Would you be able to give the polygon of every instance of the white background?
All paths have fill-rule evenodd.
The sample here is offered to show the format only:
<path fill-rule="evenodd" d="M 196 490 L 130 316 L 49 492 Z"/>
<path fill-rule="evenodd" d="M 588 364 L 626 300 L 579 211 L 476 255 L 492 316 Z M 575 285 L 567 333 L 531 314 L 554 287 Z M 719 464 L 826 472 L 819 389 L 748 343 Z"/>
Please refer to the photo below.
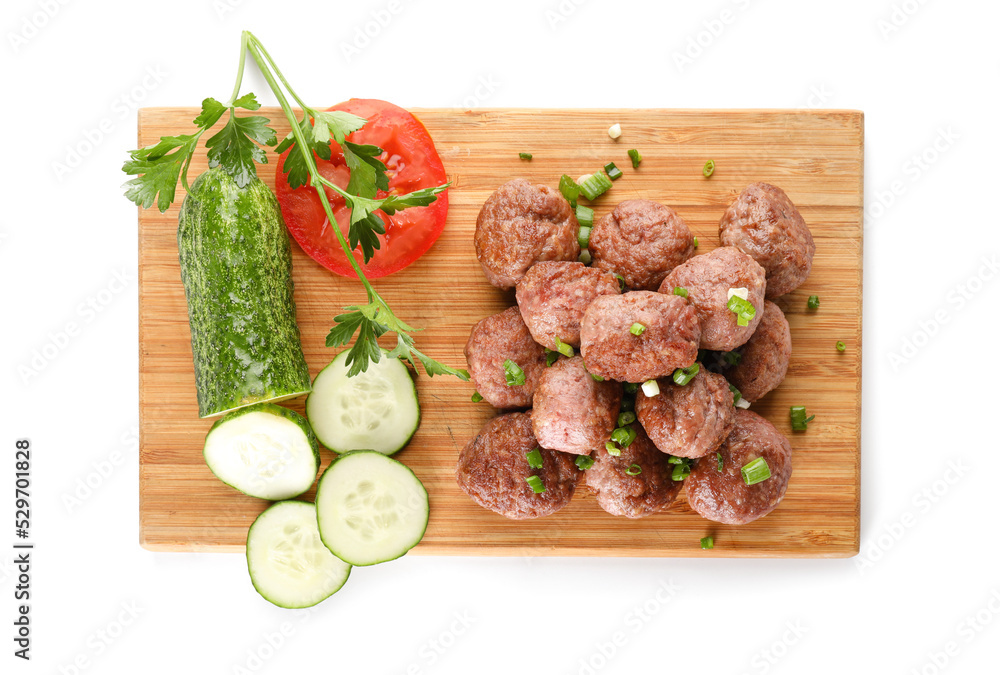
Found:
<path fill-rule="evenodd" d="M 821 4 L 790 0 L 682 2 L 399 0 L 268 2 L 262 0 L 141 2 L 8 0 L 1 11 L 3 207 L 0 211 L 0 269 L 3 275 L 2 514 L 10 524 L 13 439 L 27 435 L 34 443 L 33 659 L 29 665 L 12 657 L 15 576 L 10 565 L 11 528 L 2 527 L 0 671 L 43 673 L 283 673 L 309 668 L 326 673 L 459 673 L 592 672 L 831 673 L 986 673 L 1000 663 L 1000 550 L 995 519 L 997 320 L 996 120 L 999 5 L 984 1 L 851 0 Z M 866 115 L 866 181 L 862 558 L 830 561 L 433 558 L 415 556 L 355 572 L 344 590 L 313 612 L 290 612 L 268 605 L 252 590 L 240 555 L 151 554 L 137 545 L 137 212 L 120 192 L 124 151 L 135 146 L 135 106 L 189 105 L 230 93 L 242 28 L 255 30 L 306 99 L 321 107 L 354 96 L 384 98 L 405 106 L 760 107 L 860 108 Z M 81 330 L 37 375 L 26 379 L 17 373 L 72 320 Z M 374 14 L 390 19 L 350 60 L 344 54 Z M 99 487 L 72 509 L 63 501 L 88 477 Z M 255 73 L 244 84 L 267 104 L 274 102 Z M 75 146 L 86 151 L 67 173 L 56 170 Z M 79 307 L 107 288 L 99 314 Z M 686 49 L 693 62 L 677 65 Z"/>

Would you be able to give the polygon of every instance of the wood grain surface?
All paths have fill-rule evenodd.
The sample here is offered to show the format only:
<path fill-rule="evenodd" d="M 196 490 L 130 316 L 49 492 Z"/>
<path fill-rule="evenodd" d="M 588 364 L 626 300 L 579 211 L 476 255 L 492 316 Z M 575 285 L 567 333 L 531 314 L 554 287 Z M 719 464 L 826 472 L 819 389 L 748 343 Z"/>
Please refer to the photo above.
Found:
<path fill-rule="evenodd" d="M 794 349 L 786 382 L 753 407 L 792 440 L 794 472 L 784 502 L 768 516 L 742 528 L 706 522 L 689 508 L 683 494 L 667 513 L 636 520 L 612 517 L 582 487 L 570 505 L 549 518 L 526 522 L 509 521 L 477 506 L 456 486 L 453 471 L 459 451 L 494 412 L 486 403 L 471 403 L 472 385 L 450 378 L 416 378 L 424 417 L 411 445 L 395 456 L 413 469 L 429 491 L 432 512 L 426 535 L 413 554 L 773 557 L 842 557 L 856 554 L 859 544 L 863 158 L 863 114 L 853 111 L 427 109 L 414 111 L 432 133 L 452 184 L 447 229 L 429 253 L 406 270 L 374 283 L 402 320 L 426 330 L 418 334 L 418 347 L 441 361 L 463 367 L 463 347 L 473 322 L 515 303 L 512 295 L 491 287 L 480 272 L 472 241 L 476 215 L 487 196 L 502 183 L 517 176 L 556 187 L 561 173 L 579 176 L 614 160 L 625 174 L 594 206 L 598 218 L 626 198 L 648 198 L 673 206 L 700 239 L 700 254 L 718 246 L 718 221 L 726 206 L 750 182 L 766 180 L 785 189 L 814 233 L 817 250 L 811 276 L 801 288 L 778 300 L 791 325 Z M 238 493 L 214 478 L 202 459 L 203 439 L 212 422 L 198 418 L 187 315 L 176 246 L 177 215 L 183 191 L 164 215 L 152 209 L 139 212 L 141 461 L 140 468 L 140 540 L 151 550 L 243 550 L 248 526 L 268 503 Z M 313 376 L 336 355 L 323 341 L 340 307 L 365 301 L 360 283 L 333 275 L 306 256 L 293 242 L 295 295 L 305 354 Z M 139 146 L 155 143 L 160 136 L 190 132 L 195 108 L 152 108 L 139 112 Z M 791 432 L 788 406 L 803 405 L 817 417 L 804 434 Z M 279 109 L 264 109 L 281 138 L 288 130 Z M 645 157 L 638 171 L 632 169 L 625 151 L 634 147 Z M 264 182 L 274 186 L 274 160 L 258 169 Z M 624 134 L 614 142 L 605 133 L 611 123 L 620 122 Z M 819 311 L 808 311 L 805 301 L 812 293 L 822 297 Z M 191 179 L 207 167 L 203 153 L 192 164 Z M 717 163 L 711 180 L 700 173 L 707 158 Z M 712 534 L 715 550 L 701 551 L 698 540 Z M 304 397 L 285 404 L 303 413 Z M 522 150 L 534 154 L 530 162 L 517 158 Z M 834 347 L 839 339 L 848 345 L 843 354 Z M 332 455 L 324 450 L 324 468 Z"/>

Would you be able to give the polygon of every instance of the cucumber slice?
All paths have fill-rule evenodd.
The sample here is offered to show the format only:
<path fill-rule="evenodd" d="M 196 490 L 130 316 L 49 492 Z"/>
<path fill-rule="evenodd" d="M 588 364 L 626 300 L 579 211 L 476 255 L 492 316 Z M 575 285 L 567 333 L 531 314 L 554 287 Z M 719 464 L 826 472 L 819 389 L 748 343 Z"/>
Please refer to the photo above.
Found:
<path fill-rule="evenodd" d="M 383 349 L 383 356 L 378 363 L 369 364 L 367 371 L 348 378 L 347 351 L 341 352 L 316 378 L 306 404 L 307 415 L 314 431 L 323 445 L 338 454 L 359 449 L 370 449 L 389 456 L 406 446 L 419 425 L 420 409 L 415 385 L 407 367 L 398 358 L 387 358 Z"/>
<path fill-rule="evenodd" d="M 246 550 L 249 574 L 253 585 L 261 596 L 277 606 L 294 609 L 314 606 L 340 589 L 349 577 L 351 566 L 335 556 L 323 545 L 318 532 L 315 505 L 300 501 L 283 501 L 272 505 L 258 516 L 248 531 Z"/>
<path fill-rule="evenodd" d="M 407 466 L 373 450 L 359 450 L 342 455 L 329 465 L 320 480 L 317 490 L 316 503 L 320 535 L 324 543 L 338 558 L 357 566 L 366 566 L 399 558 L 420 541 L 426 529 L 429 513 L 428 497 L 424 486 Z"/>
<path fill-rule="evenodd" d="M 248 495 L 272 501 L 289 499 L 310 490 L 321 466 L 317 440 L 305 418 L 291 410 L 267 402 L 240 409 L 226 415 L 215 423 L 207 435 L 204 448 L 204 457 L 210 469 L 223 482 Z"/>

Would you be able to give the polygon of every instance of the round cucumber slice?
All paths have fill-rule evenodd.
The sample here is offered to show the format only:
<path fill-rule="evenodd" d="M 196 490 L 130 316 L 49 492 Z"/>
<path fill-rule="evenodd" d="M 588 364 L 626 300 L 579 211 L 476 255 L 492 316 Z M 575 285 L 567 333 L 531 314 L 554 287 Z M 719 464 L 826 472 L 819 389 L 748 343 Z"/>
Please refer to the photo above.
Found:
<path fill-rule="evenodd" d="M 248 495 L 272 501 L 289 499 L 310 490 L 321 466 L 317 440 L 305 418 L 291 410 L 269 403 L 263 403 L 237 410 L 224 416 L 213 425 L 206 438 L 204 449 L 204 457 L 209 467 L 220 480 Z"/>
<path fill-rule="evenodd" d="M 415 384 L 405 364 L 400 359 L 383 356 L 378 363 L 370 363 L 367 371 L 348 378 L 347 351 L 343 351 L 316 377 L 306 403 L 306 412 L 314 431 L 322 444 L 337 454 L 359 449 L 370 449 L 390 456 L 405 446 L 418 428 L 420 418 L 420 410 Z"/>
<path fill-rule="evenodd" d="M 261 596 L 277 606 L 294 609 L 314 606 L 340 589 L 349 577 L 351 565 L 334 556 L 323 544 L 319 535 L 315 505 L 300 501 L 283 501 L 272 505 L 258 516 L 248 531 L 246 551 L 249 574 L 253 585 Z"/>
<path fill-rule="evenodd" d="M 366 566 L 399 558 L 420 541 L 426 529 L 429 513 L 428 497 L 424 486 L 407 466 L 373 450 L 360 450 L 343 454 L 331 463 L 321 478 L 317 489 L 316 504 L 320 535 L 324 544 L 340 559 L 357 566 Z"/>

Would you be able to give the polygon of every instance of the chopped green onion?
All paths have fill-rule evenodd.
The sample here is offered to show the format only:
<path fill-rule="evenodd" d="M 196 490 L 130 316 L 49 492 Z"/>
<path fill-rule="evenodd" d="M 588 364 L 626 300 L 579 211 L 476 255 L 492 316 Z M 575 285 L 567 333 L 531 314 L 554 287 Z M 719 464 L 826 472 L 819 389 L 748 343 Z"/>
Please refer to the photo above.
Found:
<path fill-rule="evenodd" d="M 766 461 L 762 456 L 744 465 L 741 469 L 742 476 L 746 485 L 753 485 L 766 480 L 771 477 L 771 471 Z"/>
<path fill-rule="evenodd" d="M 693 239 L 693 244 L 694 248 L 698 248 L 699 244 L 698 238 L 696 235 Z"/>
<path fill-rule="evenodd" d="M 791 427 L 796 431 L 806 431 L 809 423 L 815 418 L 815 414 L 806 418 L 806 408 L 803 406 L 791 406 L 790 411 Z"/>
<path fill-rule="evenodd" d="M 612 181 L 616 180 L 622 176 L 623 174 L 620 169 L 618 169 L 614 162 L 608 162 L 604 167 L 604 169 L 607 173 L 609 177 Z"/>
<path fill-rule="evenodd" d="M 610 126 L 608 130 L 608 134 L 610 138 L 615 139 L 619 138 L 621 135 L 621 128 L 620 124 L 616 123 Z"/>
<path fill-rule="evenodd" d="M 684 368 L 676 369 L 673 374 L 673 380 L 676 385 L 684 386 L 691 382 L 700 370 L 700 365 L 696 363 Z"/>
<path fill-rule="evenodd" d="M 651 379 L 646 381 L 641 385 L 643 393 L 647 396 L 651 398 L 657 396 L 660 392 L 658 384 L 655 379 Z"/>
<path fill-rule="evenodd" d="M 579 187 L 580 191 L 588 200 L 593 201 L 603 194 L 612 187 L 612 180 L 604 173 L 599 171 L 585 177 L 585 179 L 580 182 Z"/>
<path fill-rule="evenodd" d="M 505 379 L 507 386 L 521 386 L 525 384 L 526 380 L 526 376 L 524 372 L 516 363 L 509 359 L 505 359 L 503 366 L 505 373 Z"/>
<path fill-rule="evenodd" d="M 564 174 L 560 177 L 559 188 L 561 193 L 569 202 L 572 208 L 576 208 L 578 196 L 579 198 L 580 189 L 576 182 L 568 175 Z"/>
<path fill-rule="evenodd" d="M 809 309 L 818 309 L 820 305 L 820 301 L 818 296 L 813 295 L 808 297 L 807 305 Z"/>
<path fill-rule="evenodd" d="M 594 381 L 598 382 L 602 382 L 606 379 L 605 378 L 599 375 L 593 373 L 589 373 Z"/>
<path fill-rule="evenodd" d="M 753 304 L 737 295 L 732 295 L 727 303 L 727 308 L 737 316 L 737 325 L 743 327 L 748 326 L 750 321 L 754 319 L 756 312 Z"/>
<path fill-rule="evenodd" d="M 549 367 L 556 361 L 557 361 L 559 356 L 559 352 L 546 348 L 545 347 L 546 359 L 546 366 Z"/>
<path fill-rule="evenodd" d="M 609 455 L 614 456 L 620 456 L 621 452 L 620 448 L 612 441 L 605 442 L 605 447 Z"/>
<path fill-rule="evenodd" d="M 540 477 L 536 475 L 526 477 L 526 482 L 532 489 L 535 494 L 544 493 L 546 489 Z"/>
<path fill-rule="evenodd" d="M 594 216 L 594 210 L 588 206 L 578 204 L 575 211 L 577 219 L 581 227 L 592 227 Z M 581 242 L 582 247 L 586 248 L 585 244 Z"/>
<path fill-rule="evenodd" d="M 557 335 L 555 338 L 556 351 L 565 356 L 571 359 L 574 355 L 574 350 L 572 346 L 562 342 Z"/>
<path fill-rule="evenodd" d="M 540 448 L 536 448 L 526 453 L 526 457 L 530 468 L 539 469 L 543 468 L 543 460 Z"/>
<path fill-rule="evenodd" d="M 578 455 L 575 460 L 575 463 L 578 469 L 583 470 L 587 470 L 592 467 L 594 463 L 594 459 L 587 455 Z"/>
<path fill-rule="evenodd" d="M 742 395 L 740 391 L 736 387 L 729 383 L 729 388 L 732 393 L 734 398 L 733 403 L 734 407 L 742 399 Z"/>
<path fill-rule="evenodd" d="M 686 288 L 682 287 L 674 287 L 673 294 L 684 298 L 688 298 L 688 292 Z"/>
<path fill-rule="evenodd" d="M 614 276 L 618 282 L 619 286 L 620 292 L 625 292 L 626 286 L 626 282 L 623 276 L 617 273 L 614 273 Z"/>
<path fill-rule="evenodd" d="M 642 159 L 640 152 L 636 149 L 629 149 L 627 153 L 632 163 L 633 169 L 637 169 Z"/>
<path fill-rule="evenodd" d="M 629 332 L 636 337 L 641 336 L 645 332 L 646 328 L 642 323 L 636 322 L 631 325 Z"/>
<path fill-rule="evenodd" d="M 615 429 L 611 435 L 611 440 L 624 448 L 630 446 L 637 436 L 637 432 L 630 426 L 623 426 Z"/>
<path fill-rule="evenodd" d="M 592 261 L 592 257 L 588 249 L 582 249 L 580 256 L 579 256 L 577 261 L 585 265 L 589 265 Z"/>
<path fill-rule="evenodd" d="M 700 539 L 701 547 L 704 550 L 709 550 L 714 548 L 714 539 L 711 535 Z"/>
<path fill-rule="evenodd" d="M 471 397 L 472 402 L 477 403 L 482 401 L 483 397 L 478 391 L 474 391 L 474 392 Z"/>
<path fill-rule="evenodd" d="M 591 227 L 581 225 L 578 231 L 578 242 L 582 250 L 587 250 L 588 248 L 591 232 Z M 578 209 L 587 207 L 578 206 Z"/>
<path fill-rule="evenodd" d="M 531 160 L 532 158 L 532 154 L 530 153 L 524 152 L 520 152 L 519 154 L 519 158 L 523 160 Z"/>
<path fill-rule="evenodd" d="M 709 159 L 705 164 L 703 168 L 703 176 L 708 179 L 714 172 L 715 168 L 715 164 L 714 160 Z"/>
<path fill-rule="evenodd" d="M 637 418 L 634 412 L 629 411 L 625 411 L 620 413 L 617 419 L 617 427 L 624 427 L 631 424 L 635 422 Z"/>
<path fill-rule="evenodd" d="M 682 464 L 687 460 L 678 456 L 674 456 L 670 455 L 667 460 L 669 464 L 673 464 L 675 465 Z"/>
<path fill-rule="evenodd" d="M 737 351 L 732 351 L 723 353 L 723 360 L 730 366 L 738 366 L 742 358 L 742 353 Z"/>
<path fill-rule="evenodd" d="M 679 482 L 684 480 L 690 475 L 692 467 L 692 460 L 687 458 L 682 458 L 672 456 L 668 458 L 668 463 L 676 465 L 672 468 L 671 479 L 676 482 Z"/>
<path fill-rule="evenodd" d="M 717 464 L 717 471 L 722 472 L 724 468 L 724 461 L 721 452 L 716 452 Z"/>
<path fill-rule="evenodd" d="M 626 382 L 623 385 L 623 389 L 626 394 L 631 394 L 633 395 L 637 393 L 640 385 L 636 383 Z"/>
<path fill-rule="evenodd" d="M 642 469 L 640 465 L 633 463 L 635 464 L 631 464 L 625 472 L 629 476 L 634 476 L 642 474 Z"/>
<path fill-rule="evenodd" d="M 841 352 L 844 352 L 846 349 L 846 344 L 842 341 L 838 341 L 836 344 L 836 349 Z"/>

